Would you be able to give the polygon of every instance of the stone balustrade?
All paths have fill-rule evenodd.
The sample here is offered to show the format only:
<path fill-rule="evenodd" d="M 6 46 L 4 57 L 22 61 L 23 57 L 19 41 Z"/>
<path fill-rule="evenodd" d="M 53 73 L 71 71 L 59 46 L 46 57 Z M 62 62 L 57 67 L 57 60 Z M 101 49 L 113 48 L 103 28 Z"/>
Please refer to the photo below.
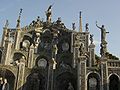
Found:
<path fill-rule="evenodd" d="M 109 68 L 110 67 L 120 67 L 120 60 L 108 60 L 107 64 Z"/>

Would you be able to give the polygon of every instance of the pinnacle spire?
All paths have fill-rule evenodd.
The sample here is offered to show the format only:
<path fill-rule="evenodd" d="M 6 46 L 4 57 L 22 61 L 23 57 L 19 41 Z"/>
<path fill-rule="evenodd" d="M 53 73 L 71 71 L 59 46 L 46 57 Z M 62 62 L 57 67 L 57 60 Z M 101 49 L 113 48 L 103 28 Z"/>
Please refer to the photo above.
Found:
<path fill-rule="evenodd" d="M 19 18 L 18 16 L 16 28 L 19 29 L 20 27 L 20 20 L 22 12 L 23 9 L 21 7 L 19 14 Z"/>
<path fill-rule="evenodd" d="M 79 32 L 82 32 L 82 14 L 81 16 L 82 12 L 80 10 L 79 19 L 79 26 L 80 24 L 79 28 Z"/>
<path fill-rule="evenodd" d="M 7 19 L 5 23 L 5 28 L 8 28 L 9 23 Z"/>

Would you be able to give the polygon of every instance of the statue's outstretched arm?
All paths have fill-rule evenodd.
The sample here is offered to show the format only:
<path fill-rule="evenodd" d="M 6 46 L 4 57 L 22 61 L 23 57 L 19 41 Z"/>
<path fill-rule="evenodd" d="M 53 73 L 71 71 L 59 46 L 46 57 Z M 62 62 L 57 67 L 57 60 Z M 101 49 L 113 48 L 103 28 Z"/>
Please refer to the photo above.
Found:
<path fill-rule="evenodd" d="M 96 20 L 96 26 L 100 29 L 101 29 L 100 25 L 99 27 Z"/>

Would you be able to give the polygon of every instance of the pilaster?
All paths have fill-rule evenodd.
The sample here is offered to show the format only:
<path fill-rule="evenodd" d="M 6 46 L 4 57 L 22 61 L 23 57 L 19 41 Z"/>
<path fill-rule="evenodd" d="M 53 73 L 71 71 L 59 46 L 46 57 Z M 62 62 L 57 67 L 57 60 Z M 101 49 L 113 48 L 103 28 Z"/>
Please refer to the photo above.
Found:
<path fill-rule="evenodd" d="M 15 42 L 14 46 L 15 44 L 14 48 L 17 50 L 21 49 L 20 48 L 21 35 L 21 30 L 19 29 L 17 29 L 15 38 Z"/>
<path fill-rule="evenodd" d="M 89 49 L 90 55 L 89 66 L 92 67 L 95 65 L 95 52 L 94 48 L 95 50 L 95 45 L 94 44 L 90 44 Z"/>
<path fill-rule="evenodd" d="M 34 46 L 32 44 L 30 47 L 28 59 L 28 68 L 32 68 L 34 64 L 34 60 L 33 62 L 34 56 Z"/>
<path fill-rule="evenodd" d="M 2 59 L 2 63 L 6 65 L 10 64 L 12 62 L 10 61 L 11 49 L 12 43 L 8 40 L 5 41 L 5 42 L 3 54 Z"/>
<path fill-rule="evenodd" d="M 108 59 L 104 58 L 102 59 L 101 60 L 101 73 L 102 85 L 102 89 L 100 90 L 108 90 L 108 82 L 107 84 L 108 72 L 107 64 L 107 60 Z"/>
<path fill-rule="evenodd" d="M 24 79 L 25 67 L 25 60 L 22 56 L 22 59 L 20 59 L 20 62 L 18 66 L 18 71 L 17 84 L 16 90 L 22 90 L 23 88 L 24 83 Z"/>
<path fill-rule="evenodd" d="M 86 57 L 85 56 L 81 56 L 78 58 L 77 69 L 77 79 L 78 77 L 77 81 L 78 79 L 77 84 L 77 90 L 86 90 L 86 77 L 85 79 L 86 73 Z"/>

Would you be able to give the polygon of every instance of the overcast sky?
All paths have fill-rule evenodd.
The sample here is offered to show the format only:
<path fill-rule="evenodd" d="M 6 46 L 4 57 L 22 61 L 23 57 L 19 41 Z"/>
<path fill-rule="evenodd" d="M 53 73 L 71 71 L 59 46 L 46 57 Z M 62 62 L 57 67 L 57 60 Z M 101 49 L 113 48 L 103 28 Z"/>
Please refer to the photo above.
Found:
<path fill-rule="evenodd" d="M 29 24 L 32 20 L 36 20 L 37 16 L 40 16 L 40 18 L 44 18 L 44 20 L 46 19 L 45 14 L 45 10 L 47 10 L 48 6 L 52 4 L 53 4 L 52 13 L 53 11 L 52 20 L 52 21 L 56 21 L 58 17 L 60 17 L 67 27 L 71 29 L 71 26 L 74 21 L 76 24 L 77 30 L 79 26 L 78 24 L 79 18 L 79 11 L 82 11 L 82 18 L 83 30 L 86 28 L 84 27 L 86 23 L 89 23 L 89 32 L 90 30 L 91 34 L 94 34 L 94 41 L 96 45 L 96 53 L 99 53 L 100 31 L 95 25 L 96 20 L 97 21 L 99 26 L 103 25 L 101 24 L 105 25 L 106 30 L 110 32 L 107 36 L 108 47 L 108 51 L 113 54 L 119 57 L 120 57 L 120 0 L 0 0 L 0 37 L 1 37 L 4 24 L 7 18 L 9 21 L 9 27 L 15 28 L 16 24 L 16 20 L 17 20 L 20 8 L 24 9 L 23 10 L 22 16 L 21 19 L 21 26 L 24 26 Z"/>

